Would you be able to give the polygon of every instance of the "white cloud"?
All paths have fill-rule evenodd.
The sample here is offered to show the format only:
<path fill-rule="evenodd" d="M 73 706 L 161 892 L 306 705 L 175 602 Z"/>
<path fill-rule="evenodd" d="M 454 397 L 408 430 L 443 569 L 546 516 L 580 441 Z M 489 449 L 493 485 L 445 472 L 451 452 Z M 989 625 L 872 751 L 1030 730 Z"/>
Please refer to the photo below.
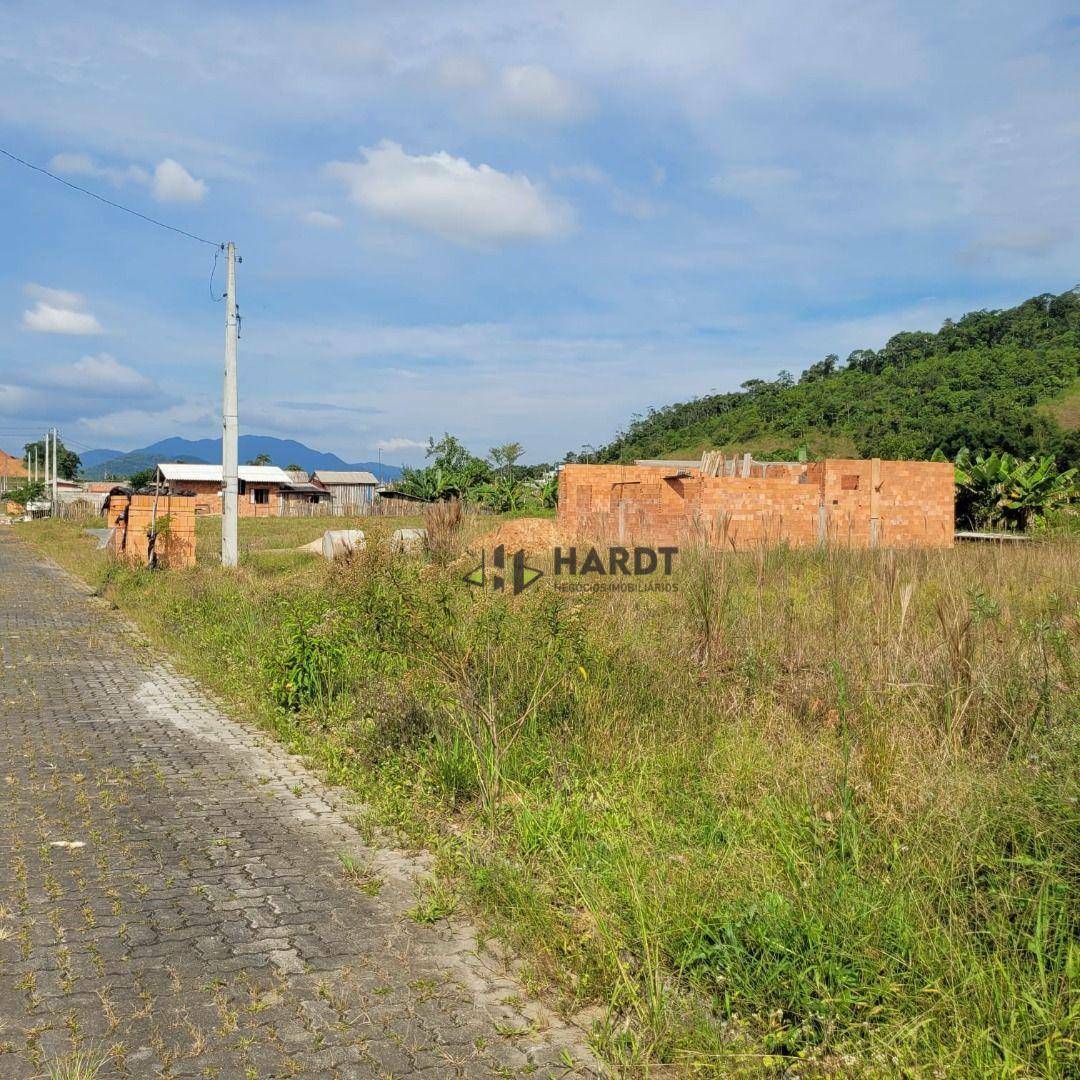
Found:
<path fill-rule="evenodd" d="M 571 231 L 574 221 L 572 209 L 521 174 L 506 174 L 486 164 L 475 165 L 444 152 L 427 155 L 408 155 L 399 144 L 385 140 L 374 148 L 362 149 L 363 163 L 335 162 L 327 166 L 328 174 L 344 182 L 353 201 L 378 217 L 403 222 L 467 246 L 559 236 Z"/>
<path fill-rule="evenodd" d="M 172 158 L 164 158 L 152 172 L 139 165 L 113 166 L 102 164 L 87 154 L 66 152 L 55 155 L 49 163 L 52 170 L 62 175 L 86 177 L 105 180 L 117 187 L 130 183 L 148 187 L 154 199 L 160 202 L 187 203 L 201 202 L 208 190 L 205 181 L 193 177 L 185 168 Z"/>
<path fill-rule="evenodd" d="M 427 442 L 423 440 L 417 440 L 405 437 L 390 437 L 392 438 L 382 439 L 375 443 L 375 448 L 384 452 L 395 452 L 403 450 L 416 449 L 423 449 L 427 447 Z"/>
<path fill-rule="evenodd" d="M 607 173 L 592 164 L 586 163 L 577 165 L 561 166 L 552 166 L 550 172 L 553 179 L 588 184 L 595 187 L 609 189 L 612 210 L 621 216 L 642 220 L 654 219 L 664 213 L 666 208 L 653 200 L 627 192 L 618 186 Z"/>
<path fill-rule="evenodd" d="M 572 122 L 581 118 L 589 111 L 590 102 L 585 94 L 572 82 L 555 74 L 548 66 L 540 63 L 507 66 L 497 69 L 475 56 L 467 53 L 455 53 L 443 57 L 434 67 L 434 79 L 444 89 L 464 96 L 470 103 L 470 114 L 487 113 L 490 117 L 503 121 L 529 120 L 552 124 Z"/>
<path fill-rule="evenodd" d="M 24 288 L 24 293 L 35 302 L 34 307 L 23 312 L 22 326 L 31 332 L 73 335 L 93 335 L 103 333 L 103 328 L 94 315 L 81 309 L 85 307 L 85 297 L 77 293 L 29 283 Z"/>
<path fill-rule="evenodd" d="M 50 169 L 62 175 L 85 176 L 95 178 L 105 179 L 115 186 L 130 182 L 147 185 L 151 178 L 147 170 L 137 165 L 130 165 L 122 168 L 101 165 L 88 155 L 79 153 L 59 153 L 50 160 Z"/>
<path fill-rule="evenodd" d="M 26 409 L 30 396 L 24 387 L 0 383 L 0 415 L 9 415 L 19 413 Z"/>
<path fill-rule="evenodd" d="M 24 294 L 31 299 L 63 308 L 79 309 L 85 306 L 86 300 L 83 295 L 72 291 L 53 288 L 44 286 L 34 283 L 27 283 L 23 290 Z"/>
<path fill-rule="evenodd" d="M 194 397 L 190 400 L 155 411 L 144 408 L 133 409 L 129 408 L 95 416 L 79 415 L 74 420 L 83 434 L 109 445 L 119 442 L 137 446 L 161 438 L 163 433 L 185 433 L 199 436 L 220 432 L 220 401 Z"/>
<path fill-rule="evenodd" d="M 302 221 L 307 224 L 319 228 L 340 228 L 342 224 L 341 219 L 336 215 L 319 210 L 312 210 L 305 212 L 302 216 Z"/>
<path fill-rule="evenodd" d="M 129 394 L 147 392 L 156 389 L 153 381 L 140 372 L 120 362 L 107 352 L 94 355 L 86 355 L 71 364 L 50 368 L 47 374 L 47 382 L 55 386 L 62 386 L 95 394 Z"/>
<path fill-rule="evenodd" d="M 585 96 L 572 83 L 558 77 L 552 69 L 540 64 L 524 64 L 514 67 L 503 67 L 499 87 L 499 95 L 504 109 L 522 117 L 553 122 L 578 119 L 586 110 Z"/>
<path fill-rule="evenodd" d="M 157 165 L 154 171 L 151 189 L 152 196 L 160 202 L 194 203 L 203 200 L 208 187 L 203 180 L 193 178 L 184 167 L 171 158 L 166 158 Z"/>
<path fill-rule="evenodd" d="M 557 76 L 546 66 L 538 64 L 505 67 L 501 73 L 499 92 L 500 104 L 505 111 L 514 115 L 551 122 L 563 122 L 580 118 L 586 111 L 586 98 L 573 84 Z"/>

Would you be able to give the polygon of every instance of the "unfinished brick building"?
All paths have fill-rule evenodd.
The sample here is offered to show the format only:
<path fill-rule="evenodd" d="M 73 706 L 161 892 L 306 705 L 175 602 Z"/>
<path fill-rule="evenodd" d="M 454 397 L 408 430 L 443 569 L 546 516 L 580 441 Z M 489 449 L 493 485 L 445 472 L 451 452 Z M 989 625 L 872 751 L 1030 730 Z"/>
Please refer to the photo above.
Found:
<path fill-rule="evenodd" d="M 700 462 L 640 461 L 632 465 L 565 465 L 560 472 L 558 518 L 560 530 L 566 534 L 618 543 L 679 544 L 698 539 L 737 550 L 765 544 L 804 546 L 825 543 L 854 547 L 951 547 L 954 539 L 954 468 L 947 462 L 830 459 L 805 463 L 772 463 L 707 455 Z"/>
<path fill-rule="evenodd" d="M 109 494 L 104 511 L 107 525 L 114 530 L 108 548 L 114 556 L 133 565 L 146 566 L 150 560 L 150 533 L 156 531 L 155 552 L 157 565 L 171 570 L 195 566 L 195 498 L 191 496 L 165 495 L 127 495 Z"/>

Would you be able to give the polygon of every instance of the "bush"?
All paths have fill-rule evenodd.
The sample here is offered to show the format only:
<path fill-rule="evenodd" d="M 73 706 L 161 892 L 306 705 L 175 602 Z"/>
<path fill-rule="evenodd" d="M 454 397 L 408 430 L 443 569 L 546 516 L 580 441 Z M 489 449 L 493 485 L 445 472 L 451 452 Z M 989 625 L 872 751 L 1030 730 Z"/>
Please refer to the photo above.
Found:
<path fill-rule="evenodd" d="M 40 481 L 26 481 L 19 486 L 8 490 L 4 496 L 4 501 L 13 503 L 24 508 L 31 502 L 42 499 L 45 494 L 45 484 Z"/>
<path fill-rule="evenodd" d="M 283 625 L 278 645 L 267 662 L 267 675 L 271 696 L 278 705 L 293 713 L 311 706 L 326 706 L 343 687 L 347 662 L 347 650 L 338 622 L 333 612 L 327 611 L 320 616 L 308 613 L 294 613 L 288 616 Z"/>

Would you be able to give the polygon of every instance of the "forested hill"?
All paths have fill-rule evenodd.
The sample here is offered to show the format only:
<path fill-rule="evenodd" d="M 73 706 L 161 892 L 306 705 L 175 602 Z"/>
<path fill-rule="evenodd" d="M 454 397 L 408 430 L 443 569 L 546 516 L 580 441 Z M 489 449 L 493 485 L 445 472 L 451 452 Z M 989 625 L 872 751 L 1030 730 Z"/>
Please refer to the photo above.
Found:
<path fill-rule="evenodd" d="M 774 380 L 750 380 L 737 392 L 707 396 L 649 411 L 599 452 L 600 461 L 628 461 L 636 458 L 696 456 L 705 448 L 751 451 L 762 457 L 794 457 L 800 445 L 819 455 L 923 459 L 940 450 L 951 458 L 965 446 L 973 451 L 999 449 L 1022 455 L 1051 452 L 1062 465 L 1080 465 L 1080 291 L 1080 287 L 1058 295 L 1041 295 L 1008 310 L 971 312 L 956 322 L 948 320 L 939 332 L 900 332 L 879 350 L 856 350 L 843 362 L 833 355 L 811 365 L 797 380 L 784 371 Z"/>

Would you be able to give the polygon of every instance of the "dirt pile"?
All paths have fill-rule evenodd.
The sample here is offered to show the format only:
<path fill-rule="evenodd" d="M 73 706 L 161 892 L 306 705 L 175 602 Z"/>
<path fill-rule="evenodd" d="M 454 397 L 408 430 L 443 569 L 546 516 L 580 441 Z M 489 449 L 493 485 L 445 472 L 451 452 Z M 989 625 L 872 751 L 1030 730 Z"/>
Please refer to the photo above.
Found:
<path fill-rule="evenodd" d="M 501 544 L 510 550 L 547 551 L 565 541 L 560 532 L 556 520 L 547 518 L 521 518 L 503 522 L 497 527 L 473 543 L 472 548 L 489 550 Z"/>

